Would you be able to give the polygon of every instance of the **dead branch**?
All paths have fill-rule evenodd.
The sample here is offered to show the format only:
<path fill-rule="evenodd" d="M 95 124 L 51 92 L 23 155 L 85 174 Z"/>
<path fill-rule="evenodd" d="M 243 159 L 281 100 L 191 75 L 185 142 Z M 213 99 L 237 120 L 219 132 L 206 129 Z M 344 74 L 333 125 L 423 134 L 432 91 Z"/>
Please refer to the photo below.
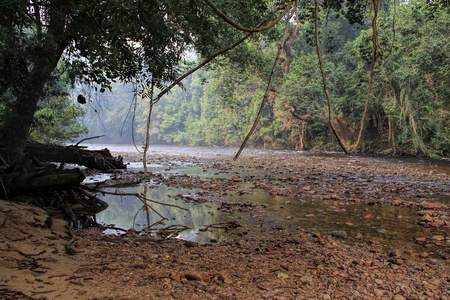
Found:
<path fill-rule="evenodd" d="M 106 136 L 104 135 L 99 135 L 101 136 L 97 136 L 85 138 L 81 140 L 76 144 L 75 143 L 75 147 L 78 147 L 81 142 L 82 144 L 82 142 L 87 140 L 94 139 Z"/>
<path fill-rule="evenodd" d="M 110 192 L 102 190 L 93 189 L 85 186 L 85 188 L 90 189 L 96 192 L 103 193 L 101 194 L 106 194 L 120 196 L 134 196 L 139 199 L 144 201 L 148 201 L 154 203 L 162 205 L 167 206 L 175 207 L 184 210 L 189 211 L 189 210 L 183 207 L 177 205 L 166 203 L 160 202 L 146 197 L 141 194 L 137 193 L 126 193 Z"/>

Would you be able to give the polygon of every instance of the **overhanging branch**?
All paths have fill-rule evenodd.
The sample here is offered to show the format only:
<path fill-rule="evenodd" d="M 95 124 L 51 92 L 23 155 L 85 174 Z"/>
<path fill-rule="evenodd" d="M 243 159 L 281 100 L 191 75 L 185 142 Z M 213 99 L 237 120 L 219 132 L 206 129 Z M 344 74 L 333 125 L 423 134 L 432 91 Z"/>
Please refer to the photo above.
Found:
<path fill-rule="evenodd" d="M 280 15 L 273 21 L 270 24 L 260 27 L 249 28 L 238 24 L 233 21 L 218 8 L 214 5 L 211 0 L 205 0 L 205 1 L 223 20 L 232 26 L 241 31 L 250 32 L 261 32 L 266 30 L 272 27 L 278 23 L 284 15 L 288 12 L 295 1 L 292 1 L 288 3 L 288 4 Z"/>

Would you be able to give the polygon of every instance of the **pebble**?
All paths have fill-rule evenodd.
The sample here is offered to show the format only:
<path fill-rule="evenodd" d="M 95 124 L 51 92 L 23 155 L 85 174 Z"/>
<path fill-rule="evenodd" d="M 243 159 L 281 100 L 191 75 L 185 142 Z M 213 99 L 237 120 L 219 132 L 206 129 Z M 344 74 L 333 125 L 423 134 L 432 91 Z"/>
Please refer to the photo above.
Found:
<path fill-rule="evenodd" d="M 364 218 L 364 219 L 369 220 L 373 219 L 375 217 L 371 214 L 367 214 Z"/>
<path fill-rule="evenodd" d="M 400 295 L 396 295 L 391 299 L 396 300 L 405 300 L 405 297 L 404 297 Z"/>
<path fill-rule="evenodd" d="M 429 258 L 427 261 L 427 263 L 434 265 L 442 266 L 446 266 L 446 262 L 444 260 Z"/>
<path fill-rule="evenodd" d="M 332 233 L 331 231 L 331 236 L 334 237 L 338 238 L 347 239 L 348 237 L 348 236 L 347 232 L 343 231 L 333 231 Z"/>
<path fill-rule="evenodd" d="M 383 291 L 379 289 L 374 289 L 374 292 L 375 296 L 380 297 L 382 297 L 384 295 L 384 291 Z"/>
<path fill-rule="evenodd" d="M 324 300 L 331 300 L 331 296 L 327 294 L 324 294 L 322 298 Z"/>
<path fill-rule="evenodd" d="M 400 250 L 396 249 L 393 249 L 389 251 L 389 255 L 390 257 L 394 257 L 401 256 L 401 254 Z"/>
<path fill-rule="evenodd" d="M 262 298 L 267 299 L 274 297 L 277 293 L 277 291 L 269 291 L 265 293 L 262 296 Z"/>
<path fill-rule="evenodd" d="M 442 206 L 442 204 L 438 203 L 430 203 L 426 201 L 424 201 L 420 203 L 421 206 L 426 209 L 440 209 Z"/>

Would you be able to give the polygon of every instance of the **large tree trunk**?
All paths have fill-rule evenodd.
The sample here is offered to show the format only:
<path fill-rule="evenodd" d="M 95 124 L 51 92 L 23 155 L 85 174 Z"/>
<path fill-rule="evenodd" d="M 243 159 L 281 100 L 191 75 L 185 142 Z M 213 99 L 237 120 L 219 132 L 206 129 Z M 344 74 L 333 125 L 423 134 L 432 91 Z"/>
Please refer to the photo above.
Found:
<path fill-rule="evenodd" d="M 85 148 L 76 146 L 66 146 L 43 144 L 33 142 L 29 142 L 25 148 L 25 152 L 34 157 L 40 161 L 53 162 L 70 163 L 82 165 L 92 169 L 97 169 L 103 171 L 117 169 L 125 169 L 126 167 L 121 156 L 114 158 L 108 149 L 96 150 L 86 150 Z"/>
<path fill-rule="evenodd" d="M 62 16 L 53 14 L 52 19 L 45 35 L 41 37 L 41 40 L 36 42 L 35 52 L 33 56 L 34 60 L 30 63 L 31 69 L 22 72 L 23 80 L 21 84 L 21 88 L 16 91 L 14 101 L 5 119 L 0 122 L 0 153 L 9 163 L 17 161 L 21 156 L 25 147 L 33 121 L 39 99 L 43 96 L 44 85 L 51 79 L 52 73 L 56 68 L 61 57 L 68 43 L 63 32 L 64 28 L 61 24 L 65 22 L 63 14 Z"/>

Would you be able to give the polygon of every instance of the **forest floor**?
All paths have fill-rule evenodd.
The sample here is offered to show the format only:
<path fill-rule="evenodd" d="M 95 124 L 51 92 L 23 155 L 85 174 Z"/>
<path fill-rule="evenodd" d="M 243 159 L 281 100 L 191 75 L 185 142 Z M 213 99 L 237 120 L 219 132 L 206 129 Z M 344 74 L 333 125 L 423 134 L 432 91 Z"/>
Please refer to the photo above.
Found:
<path fill-rule="evenodd" d="M 64 246 L 70 238 L 66 221 L 54 219 L 50 225 L 45 210 L 28 204 L 32 199 L 22 198 L 20 202 L 0 201 L 0 299 L 398 299 L 450 299 L 449 249 L 450 245 L 449 221 L 450 167 L 448 163 L 425 162 L 420 165 L 386 159 L 367 159 L 350 156 L 331 155 L 289 156 L 278 155 L 265 157 L 249 157 L 233 162 L 218 158 L 198 159 L 178 156 L 175 160 L 201 166 L 204 170 L 211 169 L 229 172 L 223 177 L 204 180 L 197 177 L 147 175 L 153 183 L 202 189 L 198 197 L 206 199 L 220 196 L 248 194 L 261 190 L 290 199 L 286 205 L 303 197 L 335 202 L 336 214 L 346 214 L 356 203 L 367 203 L 377 206 L 387 205 L 416 210 L 416 228 L 427 228 L 428 235 L 415 237 L 417 243 L 424 245 L 423 251 L 386 246 L 380 241 L 360 235 L 345 240 L 345 233 L 337 232 L 332 235 L 309 232 L 298 227 L 271 226 L 265 221 L 262 213 L 267 207 L 258 204 L 225 202 L 221 208 L 231 214 L 239 214 L 242 224 L 257 219 L 263 229 L 255 235 L 243 227 L 229 225 L 227 229 L 230 238 L 228 242 L 203 244 L 171 238 L 166 239 L 143 235 L 133 230 L 118 236 L 104 234 L 99 227 L 91 227 L 77 232 L 77 240 L 72 248 L 78 252 L 73 255 L 65 254 Z M 114 179 L 118 181 L 141 177 L 143 174 L 127 171 Z M 263 175 L 235 172 L 246 168 L 261 170 Z M 172 164 L 173 157 L 155 156 L 153 160 Z M 365 222 L 376 220 L 378 216 L 366 215 Z"/>

